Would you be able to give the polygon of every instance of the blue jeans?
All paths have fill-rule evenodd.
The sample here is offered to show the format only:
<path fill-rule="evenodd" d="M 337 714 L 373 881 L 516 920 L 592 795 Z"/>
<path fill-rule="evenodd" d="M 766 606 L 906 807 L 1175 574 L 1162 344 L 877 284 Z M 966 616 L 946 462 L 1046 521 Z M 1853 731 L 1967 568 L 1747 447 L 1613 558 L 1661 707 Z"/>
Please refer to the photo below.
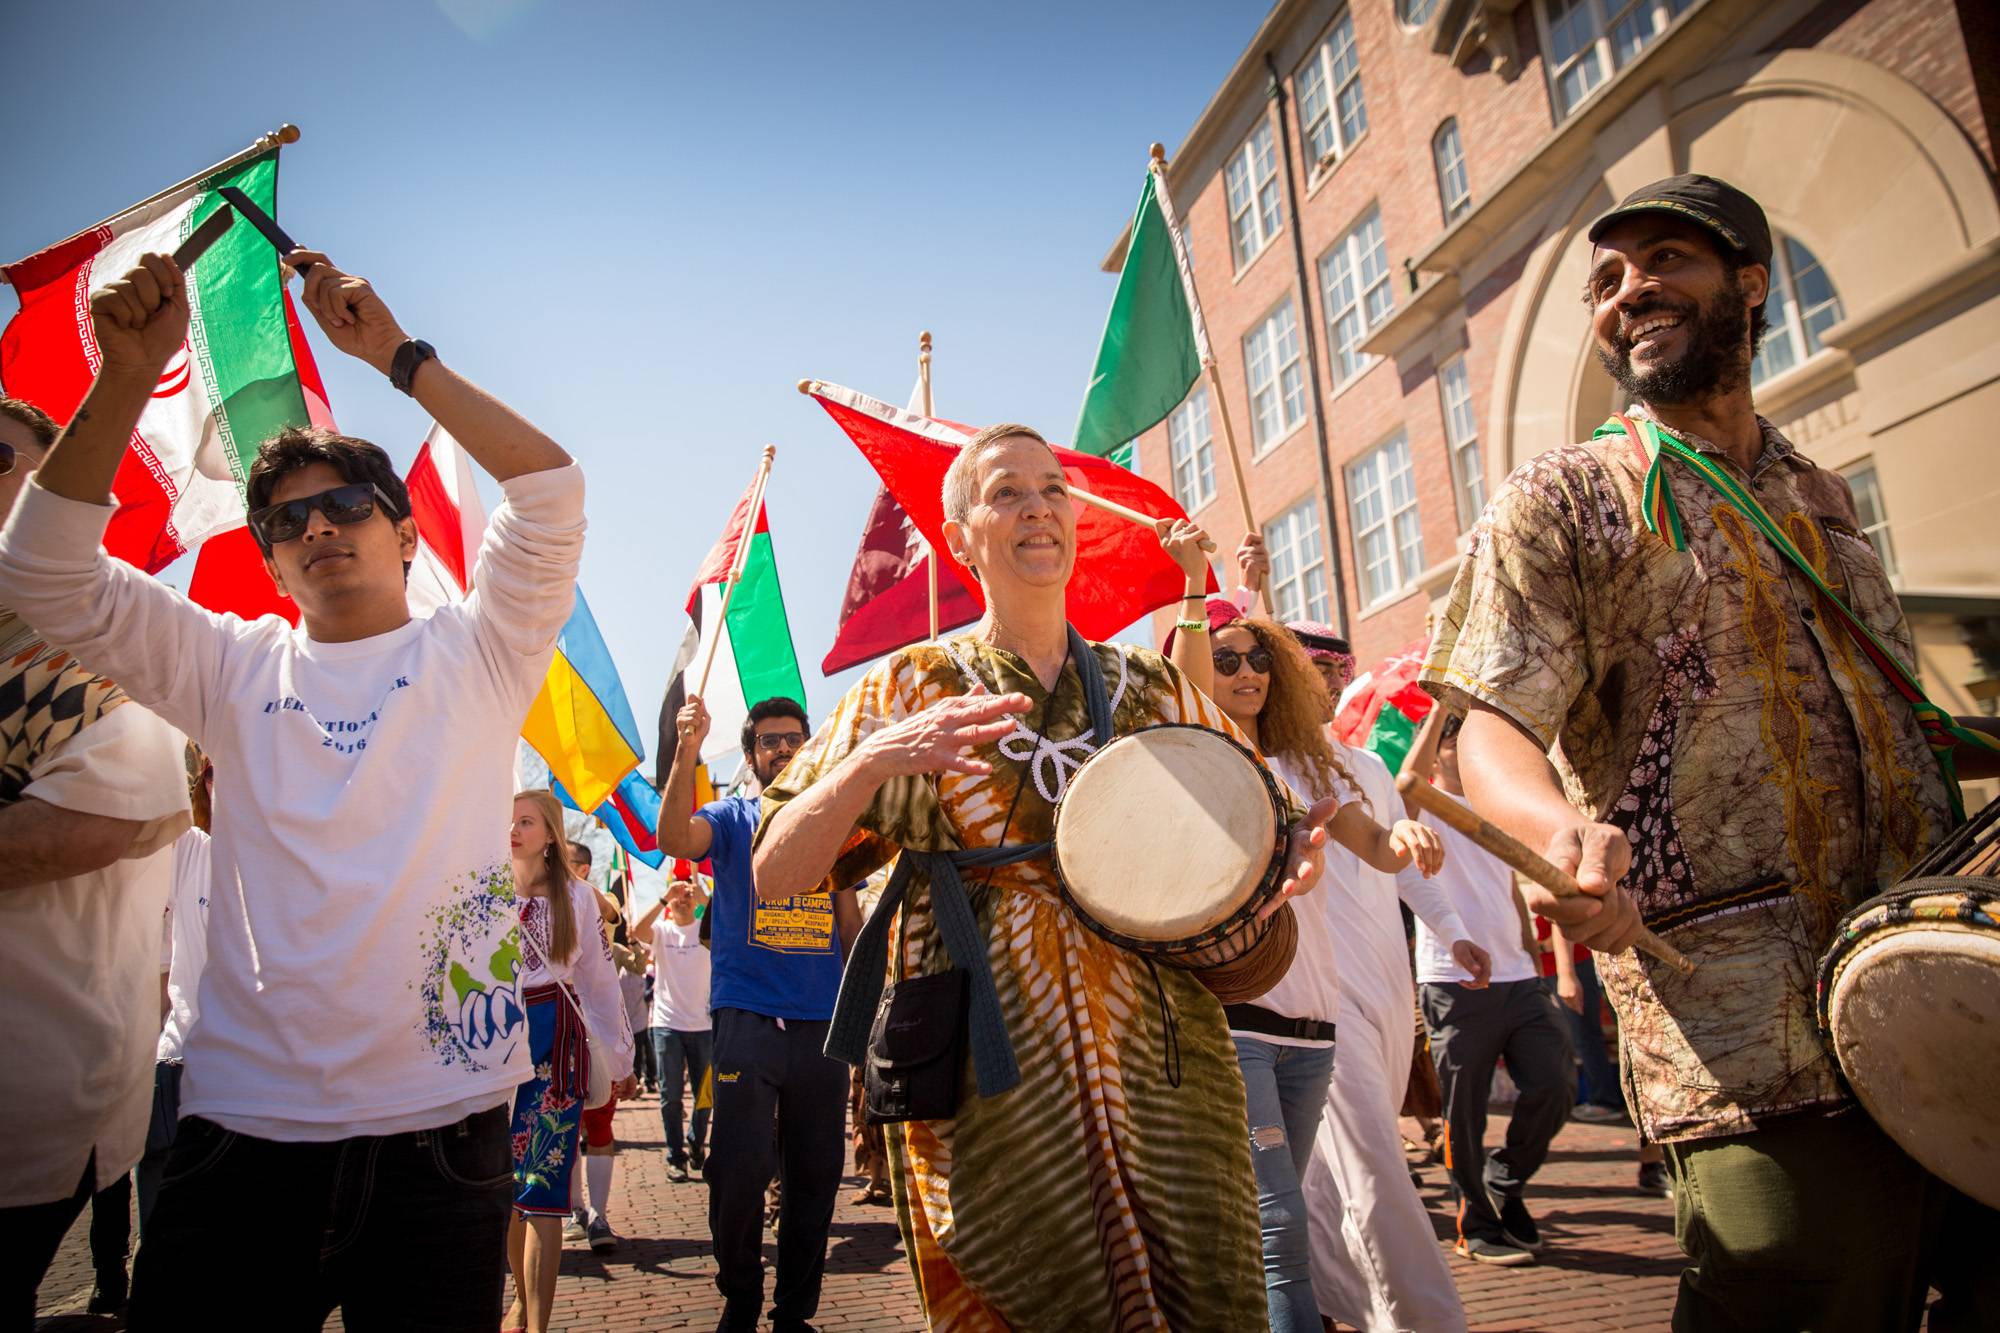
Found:
<path fill-rule="evenodd" d="M 1557 1005 L 1568 1027 L 1582 1070 L 1582 1085 L 1576 1101 L 1622 1110 L 1624 1103 L 1616 1066 L 1607 1053 L 1600 1025 L 1601 1002 L 1600 985 L 1593 959 L 1587 955 L 1575 965 L 1584 1010 L 1580 1015 L 1559 1001 Z M 1556 993 L 1556 978 L 1542 979 L 1550 994 Z"/>
<path fill-rule="evenodd" d="M 1322 1326 L 1311 1281 L 1308 1221 L 1300 1184 L 1324 1110 L 1334 1061 L 1334 1048 L 1283 1045 L 1240 1036 L 1234 1038 L 1245 1086 L 1253 1164 L 1257 1183 L 1271 1333 L 1318 1333 Z"/>
<path fill-rule="evenodd" d="M 688 1032 L 656 1027 L 649 1029 L 660 1092 L 660 1110 L 668 1158 L 676 1165 L 687 1166 L 689 1145 L 697 1156 L 704 1153 L 711 1113 L 709 1108 L 697 1106 L 692 1113 L 688 1143 L 684 1146 L 681 1091 L 684 1075 L 687 1087 L 698 1102 L 702 1082 L 712 1062 L 713 1036 L 711 1031 Z"/>

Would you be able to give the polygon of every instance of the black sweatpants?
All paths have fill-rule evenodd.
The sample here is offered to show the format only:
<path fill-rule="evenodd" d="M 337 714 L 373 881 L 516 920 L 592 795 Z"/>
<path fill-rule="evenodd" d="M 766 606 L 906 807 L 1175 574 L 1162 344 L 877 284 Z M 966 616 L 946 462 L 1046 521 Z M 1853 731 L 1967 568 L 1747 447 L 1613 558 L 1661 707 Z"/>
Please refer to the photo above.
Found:
<path fill-rule="evenodd" d="M 710 1190 L 709 1221 L 728 1327 L 755 1329 L 763 1300 L 762 1229 L 765 1190 L 775 1173 L 782 1183 L 777 1270 L 771 1319 L 779 1327 L 813 1318 L 819 1304 L 829 1229 L 844 1163 L 848 1067 L 823 1055 L 827 1021 L 779 1020 L 739 1008 L 714 1010 L 713 1116 L 710 1148 L 703 1173 Z"/>
<path fill-rule="evenodd" d="M 1447 1165 L 1459 1200 L 1458 1225 L 1461 1240 L 1502 1241 L 1502 1228 L 1488 1191 L 1502 1199 L 1519 1198 L 1527 1181 L 1544 1161 L 1549 1145 L 1567 1119 L 1574 1097 L 1575 1080 L 1571 1044 L 1556 1003 L 1536 979 L 1494 983 L 1478 991 L 1457 983 L 1424 983 L 1419 994 L 1439 1075 L 1447 1134 Z M 1520 1094 L 1510 1118 L 1505 1145 L 1488 1156 L 1483 1147 L 1493 1072 L 1502 1055 Z"/>

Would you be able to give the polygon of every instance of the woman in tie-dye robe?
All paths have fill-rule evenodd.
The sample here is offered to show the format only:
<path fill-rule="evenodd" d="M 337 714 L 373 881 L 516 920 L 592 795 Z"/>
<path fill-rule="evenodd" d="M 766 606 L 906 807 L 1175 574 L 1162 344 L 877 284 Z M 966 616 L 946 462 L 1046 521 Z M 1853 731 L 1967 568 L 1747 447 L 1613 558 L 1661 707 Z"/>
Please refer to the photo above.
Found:
<path fill-rule="evenodd" d="M 1089 932 L 1064 906 L 1047 856 L 964 875 L 1022 1080 L 1000 1096 L 982 1097 L 966 1067 L 956 1119 L 890 1126 L 891 1179 L 906 1249 L 930 1324 L 939 1329 L 1238 1330 L 1266 1327 L 1266 1298 L 1243 1086 L 1220 1004 L 1192 973 L 1147 962 Z M 1030 432 L 995 426 L 963 449 L 973 488 L 956 506 L 947 477 L 945 531 L 962 563 L 979 564 L 989 612 L 970 632 L 893 653 L 859 681 L 764 797 L 759 888 L 776 894 L 833 863 L 829 883 L 852 885 L 903 848 L 940 851 L 1047 841 L 1067 778 L 1095 748 L 1076 662 L 1045 646 L 1047 687 L 1023 655 L 998 645 L 1027 640 L 1006 624 L 1010 610 L 1059 628 L 1075 522 L 1059 464 Z M 1237 734 L 1218 709 L 1155 652 L 1095 643 L 1116 735 L 1161 723 L 1195 723 Z M 992 768 L 975 774 L 907 763 L 884 781 L 876 771 L 885 736 L 916 734 L 903 719 L 948 715 L 975 685 L 998 698 L 1014 693 L 1011 733 L 964 752 Z M 894 976 L 937 974 L 952 965 L 934 924 L 929 884 L 913 880 L 889 954 Z M 1174 1086 L 1163 1002 L 1177 1030 L 1179 1086 Z"/>
<path fill-rule="evenodd" d="M 1088 932 L 1062 905 L 1048 857 L 965 876 L 1023 1082 L 998 1098 L 979 1098 L 968 1065 L 956 1120 L 889 1126 L 891 1177 L 906 1248 L 932 1326 L 943 1329 L 1263 1328 L 1266 1315 L 1258 1215 L 1240 1075 L 1219 1004 L 1187 971 L 1156 969 L 1178 1027 L 1182 1086 L 1169 1085 L 1159 1001 L 1144 961 Z M 990 751 L 993 773 L 884 784 L 836 864 L 833 882 L 855 884 L 903 847 L 938 850 L 995 846 L 1018 791 L 1009 844 L 1051 839 L 1055 797 L 1088 748 L 1057 748 L 1089 729 L 1075 665 L 1065 665 L 1048 745 L 1039 747 L 1025 728 L 1042 723 L 1049 694 L 1021 660 L 966 634 L 892 654 L 857 683 L 765 797 L 765 818 L 840 762 L 873 729 L 965 692 L 975 679 L 996 695 L 1018 690 L 1035 702 L 1018 731 Z M 1120 734 L 1165 721 L 1231 729 L 1215 706 L 1151 651 L 1093 644 Z M 902 976 L 928 975 L 952 966 L 933 926 L 928 888 L 913 886 L 901 927 Z"/>

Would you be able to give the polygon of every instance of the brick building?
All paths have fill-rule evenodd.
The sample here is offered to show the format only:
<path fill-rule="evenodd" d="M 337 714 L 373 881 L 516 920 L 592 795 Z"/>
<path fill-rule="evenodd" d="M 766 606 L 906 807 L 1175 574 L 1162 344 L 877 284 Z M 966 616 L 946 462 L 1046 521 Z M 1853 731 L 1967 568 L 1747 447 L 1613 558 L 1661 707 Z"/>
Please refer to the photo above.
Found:
<path fill-rule="evenodd" d="M 1345 624 L 1364 665 L 1415 639 L 1447 587 L 1483 501 L 1515 466 L 1539 451 L 1585 438 L 1613 407 L 1614 387 L 1592 358 L 1582 292 L 1589 221 L 1645 181 L 1687 170 L 1720 175 L 1758 196 L 1780 236 L 1768 337 L 1754 373 L 1757 404 L 1817 463 L 1846 473 L 1916 627 L 1926 688 L 1954 711 L 1993 711 L 2000 684 L 2000 453 L 1988 423 L 2000 419 L 2000 210 L 1993 179 L 2000 130 L 2000 20 L 1977 0 L 1278 0 L 1170 160 L 1169 184 L 1184 225 L 1254 514 L 1272 549 L 1277 611 Z M 1171 483 L 1187 508 L 1231 549 L 1242 524 L 1216 403 L 1203 386 L 1138 444 L 1138 470 Z M 1124 257 L 1122 237 L 1103 264 L 1115 272 Z"/>

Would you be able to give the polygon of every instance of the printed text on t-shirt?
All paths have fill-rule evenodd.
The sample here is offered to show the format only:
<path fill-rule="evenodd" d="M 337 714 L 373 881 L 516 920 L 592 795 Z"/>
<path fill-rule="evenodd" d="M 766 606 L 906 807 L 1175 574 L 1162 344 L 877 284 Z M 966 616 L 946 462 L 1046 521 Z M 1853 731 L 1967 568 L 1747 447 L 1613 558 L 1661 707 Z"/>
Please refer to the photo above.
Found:
<path fill-rule="evenodd" d="M 262 710 L 266 715 L 287 712 L 303 713 L 317 727 L 322 736 L 322 746 L 343 754 L 359 753 L 367 748 L 367 734 L 379 718 L 388 695 L 410 686 L 411 682 L 407 676 L 398 676 L 385 693 L 383 701 L 365 717 L 356 719 L 321 719 L 313 715 L 304 701 L 293 695 L 285 695 L 267 702 Z"/>

